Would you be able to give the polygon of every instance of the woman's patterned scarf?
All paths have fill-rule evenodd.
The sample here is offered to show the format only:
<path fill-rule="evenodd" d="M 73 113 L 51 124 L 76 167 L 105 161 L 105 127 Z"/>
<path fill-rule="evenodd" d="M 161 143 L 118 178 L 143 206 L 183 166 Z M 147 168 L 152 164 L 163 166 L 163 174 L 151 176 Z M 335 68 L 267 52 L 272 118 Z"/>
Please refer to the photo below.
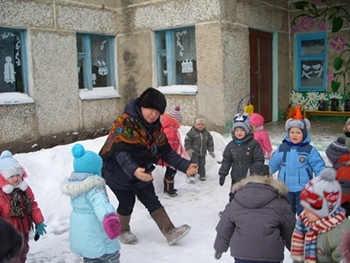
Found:
<path fill-rule="evenodd" d="M 167 141 L 166 136 L 162 131 L 160 124 L 157 126 L 151 124 L 146 128 L 145 124 L 141 123 L 141 121 L 135 118 L 127 113 L 124 113 L 116 119 L 103 147 L 100 152 L 101 156 L 104 158 L 108 157 L 113 147 L 118 144 L 123 143 L 128 144 L 135 145 L 147 148 L 148 151 L 151 152 L 152 157 L 159 157 L 159 153 L 157 151 L 158 148 L 166 144 Z"/>
<path fill-rule="evenodd" d="M 23 191 L 17 188 L 11 193 L 10 192 L 11 200 L 11 209 L 10 213 L 11 217 L 24 217 L 24 213 L 31 215 L 31 202 L 26 192 Z"/>
<path fill-rule="evenodd" d="M 306 263 L 316 263 L 316 247 L 317 235 L 328 231 L 340 224 L 345 220 L 345 212 L 339 207 L 334 213 L 326 217 L 322 218 L 317 221 L 313 222 L 309 222 L 304 213 L 301 213 L 299 217 L 294 231 L 292 236 L 291 255 L 292 258 L 297 261 L 303 261 Z"/>

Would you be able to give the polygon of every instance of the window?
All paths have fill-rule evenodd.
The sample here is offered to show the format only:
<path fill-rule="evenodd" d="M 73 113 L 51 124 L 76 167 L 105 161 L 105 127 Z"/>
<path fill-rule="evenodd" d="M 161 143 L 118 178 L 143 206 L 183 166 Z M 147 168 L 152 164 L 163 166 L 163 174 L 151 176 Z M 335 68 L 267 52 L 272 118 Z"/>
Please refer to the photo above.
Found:
<path fill-rule="evenodd" d="M 157 76 L 158 86 L 179 85 L 197 85 L 196 51 L 195 36 L 195 31 L 194 26 L 190 28 L 186 28 L 170 30 L 158 31 L 156 33 L 156 43 L 157 65 Z"/>
<path fill-rule="evenodd" d="M 7 92 L 14 92 L 27 93 L 28 91 L 26 68 L 26 59 L 24 49 L 26 45 L 25 42 L 25 31 L 21 30 L 12 29 L 0 28 L 0 61 L 1 65 L 0 84 L 0 93 Z"/>
<path fill-rule="evenodd" d="M 316 33 L 312 34 L 304 34 L 296 36 L 296 53 L 295 51 L 296 57 L 295 71 L 296 73 L 296 90 L 301 91 L 325 91 L 327 83 L 326 82 L 326 74 L 325 70 L 327 67 L 326 53 L 327 49 L 326 42 L 326 33 Z"/>
<path fill-rule="evenodd" d="M 78 68 L 79 89 L 85 89 L 92 90 L 93 88 L 108 87 L 112 86 L 116 88 L 114 57 L 114 38 L 109 36 L 88 35 L 84 34 L 77 34 Z"/>

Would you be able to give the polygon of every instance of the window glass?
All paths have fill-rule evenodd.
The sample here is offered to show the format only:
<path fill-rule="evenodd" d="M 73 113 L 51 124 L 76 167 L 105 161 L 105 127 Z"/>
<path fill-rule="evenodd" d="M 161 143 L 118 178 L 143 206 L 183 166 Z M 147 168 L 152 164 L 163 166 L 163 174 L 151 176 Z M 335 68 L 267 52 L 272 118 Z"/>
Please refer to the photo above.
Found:
<path fill-rule="evenodd" d="M 115 86 L 114 68 L 113 57 L 114 59 L 113 48 L 113 38 L 108 36 L 84 35 L 78 33 L 77 38 L 78 64 L 79 89 L 89 89 L 101 87 Z"/>
<path fill-rule="evenodd" d="M 2 71 L 0 75 L 0 92 L 20 92 L 22 93 L 26 92 L 26 85 L 24 73 L 24 67 L 25 65 L 23 57 L 23 31 L 17 30 L 0 28 L 0 60 Z"/>
<path fill-rule="evenodd" d="M 195 32 L 194 26 L 190 28 L 185 28 L 170 30 L 156 32 L 157 53 L 158 57 L 157 63 L 158 71 L 158 86 L 175 85 L 173 84 L 182 85 L 197 85 L 196 51 Z"/>
<path fill-rule="evenodd" d="M 296 89 L 299 91 L 326 91 L 326 75 L 325 71 L 326 59 L 326 33 L 313 33 L 311 34 L 301 34 L 296 36 L 296 65 L 295 63 Z"/>

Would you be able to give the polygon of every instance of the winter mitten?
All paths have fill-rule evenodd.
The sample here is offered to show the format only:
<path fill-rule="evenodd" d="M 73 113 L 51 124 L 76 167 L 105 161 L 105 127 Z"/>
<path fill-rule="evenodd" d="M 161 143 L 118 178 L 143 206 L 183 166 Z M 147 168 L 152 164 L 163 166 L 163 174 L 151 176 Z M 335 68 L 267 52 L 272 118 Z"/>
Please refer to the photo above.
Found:
<path fill-rule="evenodd" d="M 43 235 L 47 233 L 45 228 L 48 226 L 42 222 L 42 223 L 37 224 L 36 227 L 34 239 L 36 242 L 40 237 L 40 235 Z"/>
<path fill-rule="evenodd" d="M 220 187 L 221 186 L 223 186 L 225 181 L 225 177 L 227 176 L 220 175 L 219 180 Z"/>
<path fill-rule="evenodd" d="M 192 157 L 194 150 L 190 149 L 189 149 L 186 151 L 189 157 L 189 158 L 193 158 Z"/>
<path fill-rule="evenodd" d="M 212 151 L 209 152 L 209 153 L 211 157 L 215 159 L 215 153 Z"/>
<path fill-rule="evenodd" d="M 215 251 L 214 255 L 215 259 L 219 260 L 221 258 L 222 254 L 222 252 Z"/>
<path fill-rule="evenodd" d="M 119 217 L 114 213 L 113 213 L 106 215 L 106 216 L 103 221 L 103 226 L 105 231 L 107 235 L 110 239 L 114 239 L 118 237 L 120 235 L 121 229 Z"/>

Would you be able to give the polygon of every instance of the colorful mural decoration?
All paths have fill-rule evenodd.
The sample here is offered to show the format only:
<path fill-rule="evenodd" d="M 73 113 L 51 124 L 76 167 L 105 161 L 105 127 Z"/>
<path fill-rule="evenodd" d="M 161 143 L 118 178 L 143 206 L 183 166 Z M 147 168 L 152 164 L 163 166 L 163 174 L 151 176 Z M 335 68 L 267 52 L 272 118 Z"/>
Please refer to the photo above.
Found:
<path fill-rule="evenodd" d="M 336 56 L 329 66 L 333 69 L 327 73 L 327 80 L 331 85 L 331 92 L 308 92 L 304 93 L 292 92 L 291 97 L 291 104 L 300 103 L 307 100 L 305 109 L 317 109 L 317 101 L 324 99 L 324 100 L 339 99 L 340 103 L 344 103 L 345 99 L 350 98 L 350 80 L 348 72 L 350 68 L 350 46 L 342 35 L 339 35 L 330 40 L 330 45 L 335 52 Z M 302 11 L 302 13 L 296 16 L 291 23 L 291 33 L 318 31 L 326 31 L 328 25 L 332 32 L 333 33 L 339 32 L 342 28 L 345 20 L 346 21 L 350 22 L 350 15 L 347 8 L 343 3 L 335 4 L 331 1 L 323 0 L 311 0 L 307 1 L 299 1 L 295 3 L 295 8 Z"/>

